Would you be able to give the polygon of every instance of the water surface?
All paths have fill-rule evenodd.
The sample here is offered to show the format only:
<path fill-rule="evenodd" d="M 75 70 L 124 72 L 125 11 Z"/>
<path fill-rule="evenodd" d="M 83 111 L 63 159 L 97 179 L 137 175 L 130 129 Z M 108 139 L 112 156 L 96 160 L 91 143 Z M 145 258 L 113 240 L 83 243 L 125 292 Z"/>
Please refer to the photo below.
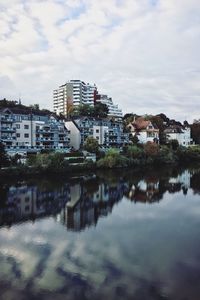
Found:
<path fill-rule="evenodd" d="M 176 300 L 200 300 L 200 170 L 179 170 L 168 169 L 160 171 L 154 170 L 138 174 L 126 171 L 89 174 L 64 180 L 33 180 L 9 183 L 2 182 L 0 188 L 0 299 L 55 299 L 93 299 Z"/>

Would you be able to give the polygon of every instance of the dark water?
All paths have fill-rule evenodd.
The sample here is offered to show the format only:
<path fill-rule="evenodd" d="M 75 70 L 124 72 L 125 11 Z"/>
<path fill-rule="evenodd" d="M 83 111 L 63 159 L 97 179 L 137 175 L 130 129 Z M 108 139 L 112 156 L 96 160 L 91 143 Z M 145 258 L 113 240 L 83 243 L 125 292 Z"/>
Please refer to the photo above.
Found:
<path fill-rule="evenodd" d="M 171 300 L 200 300 L 200 170 L 182 170 L 164 169 L 160 171 L 147 171 L 142 174 L 135 174 L 129 171 L 108 172 L 67 179 L 36 180 L 8 183 L 2 182 L 0 188 L 0 299 L 4 300 L 21 299 L 98 299 Z"/>

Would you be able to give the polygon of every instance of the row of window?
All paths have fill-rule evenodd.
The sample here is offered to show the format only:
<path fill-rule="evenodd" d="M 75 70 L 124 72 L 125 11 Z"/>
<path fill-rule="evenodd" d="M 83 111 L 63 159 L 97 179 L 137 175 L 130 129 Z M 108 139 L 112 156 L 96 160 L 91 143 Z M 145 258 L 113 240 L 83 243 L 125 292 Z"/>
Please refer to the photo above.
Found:
<path fill-rule="evenodd" d="M 20 129 L 20 124 L 16 124 L 16 129 Z M 29 129 L 29 125 L 24 125 L 24 129 Z"/>
<path fill-rule="evenodd" d="M 24 136 L 24 138 L 29 138 L 29 134 L 27 133 L 25 133 Z M 20 138 L 21 134 L 20 133 L 16 133 L 16 137 L 19 138 Z"/>

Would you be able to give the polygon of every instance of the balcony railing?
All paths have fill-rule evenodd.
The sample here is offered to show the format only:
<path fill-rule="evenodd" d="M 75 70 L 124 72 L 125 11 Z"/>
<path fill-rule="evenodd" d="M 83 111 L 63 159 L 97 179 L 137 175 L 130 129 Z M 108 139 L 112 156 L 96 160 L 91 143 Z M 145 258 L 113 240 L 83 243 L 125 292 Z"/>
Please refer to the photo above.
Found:
<path fill-rule="evenodd" d="M 16 120 L 13 118 L 2 116 L 1 116 L 0 120 L 2 121 L 0 122 L 12 123 Z"/>
<path fill-rule="evenodd" d="M 1 129 L 2 132 L 15 132 L 16 128 L 12 127 L 12 128 L 2 126 Z"/>

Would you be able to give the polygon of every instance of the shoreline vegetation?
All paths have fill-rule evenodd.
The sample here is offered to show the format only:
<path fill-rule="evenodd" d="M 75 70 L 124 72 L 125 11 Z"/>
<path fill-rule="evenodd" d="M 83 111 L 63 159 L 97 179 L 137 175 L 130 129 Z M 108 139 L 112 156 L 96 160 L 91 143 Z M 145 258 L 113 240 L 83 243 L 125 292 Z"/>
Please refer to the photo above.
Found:
<path fill-rule="evenodd" d="M 30 155 L 27 159 L 26 163 L 21 163 L 19 158 L 15 157 L 10 160 L 5 156 L 3 161 L 1 158 L 0 178 L 4 177 L 47 176 L 59 174 L 61 176 L 69 176 L 73 173 L 84 171 L 94 171 L 100 169 L 119 169 L 119 168 L 135 170 L 141 170 L 153 167 L 176 166 L 186 165 L 192 163 L 197 165 L 200 164 L 200 146 L 198 145 L 192 146 L 187 148 L 179 146 L 176 142 L 172 141 L 169 145 L 160 145 L 153 143 L 148 143 L 144 145 L 137 144 L 129 146 L 125 146 L 122 150 L 112 148 L 105 152 L 97 150 L 96 155 L 97 159 L 96 163 L 89 159 L 86 159 L 81 151 L 74 151 L 76 152 L 66 154 L 57 152 L 42 153 L 35 155 Z"/>

